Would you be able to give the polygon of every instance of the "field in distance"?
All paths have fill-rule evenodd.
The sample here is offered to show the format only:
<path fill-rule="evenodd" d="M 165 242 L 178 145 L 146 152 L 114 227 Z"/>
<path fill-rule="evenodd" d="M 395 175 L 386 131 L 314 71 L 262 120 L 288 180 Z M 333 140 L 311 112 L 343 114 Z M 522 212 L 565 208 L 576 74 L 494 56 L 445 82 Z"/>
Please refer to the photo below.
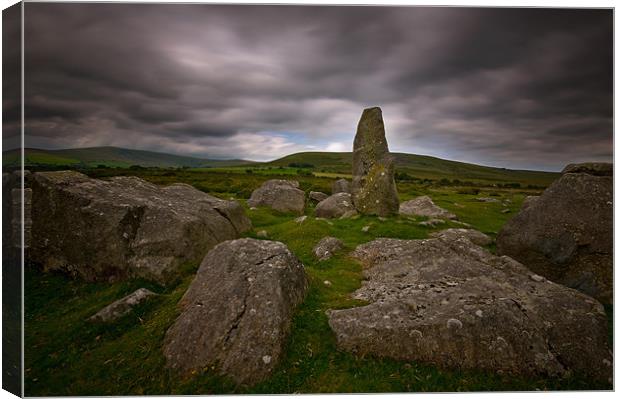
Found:
<path fill-rule="evenodd" d="M 135 150 L 113 147 L 93 147 L 76 149 L 58 150 L 26 149 L 25 167 L 35 170 L 56 169 L 125 168 L 187 168 L 219 173 L 278 175 L 312 175 L 318 177 L 351 178 L 352 152 L 305 152 L 293 154 L 268 162 L 256 162 L 244 160 L 217 160 L 189 157 L 149 151 Z M 464 185 L 478 184 L 489 185 L 512 185 L 516 187 L 544 188 L 559 177 L 559 173 L 524 170 L 515 170 L 484 166 L 448 160 L 422 155 L 399 153 L 394 153 L 396 168 L 396 179 L 403 181 L 438 181 L 443 180 L 443 184 Z M 3 167 L 18 167 L 19 154 L 18 149 L 3 152 Z"/>

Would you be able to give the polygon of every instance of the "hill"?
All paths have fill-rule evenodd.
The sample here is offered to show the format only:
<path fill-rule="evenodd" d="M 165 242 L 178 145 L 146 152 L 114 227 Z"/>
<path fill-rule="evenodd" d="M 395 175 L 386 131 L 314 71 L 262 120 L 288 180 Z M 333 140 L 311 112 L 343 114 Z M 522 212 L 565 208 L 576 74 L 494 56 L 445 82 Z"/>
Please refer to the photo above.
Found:
<path fill-rule="evenodd" d="M 406 175 L 421 179 L 432 179 L 437 180 L 446 178 L 452 180 L 498 182 L 510 182 L 546 186 L 559 177 L 559 173 L 524 170 L 515 170 L 477 165 L 473 164 L 442 159 L 430 156 L 401 153 L 393 153 L 395 160 L 396 170 L 401 176 Z M 289 155 L 263 165 L 275 167 L 293 167 L 308 168 L 319 172 L 350 175 L 352 166 L 352 152 L 303 152 Z"/>
<path fill-rule="evenodd" d="M 136 165 L 147 167 L 187 167 L 191 168 L 206 167 L 223 167 L 247 165 L 254 162 L 243 160 L 216 160 L 174 155 L 165 153 L 106 146 L 108 147 L 97 147 L 55 150 L 49 150 L 26 148 L 25 165 L 60 165 L 94 167 L 102 165 L 109 167 L 130 167 Z M 7 166 L 16 164 L 19 158 L 19 150 L 11 150 L 3 152 L 3 165 Z"/>

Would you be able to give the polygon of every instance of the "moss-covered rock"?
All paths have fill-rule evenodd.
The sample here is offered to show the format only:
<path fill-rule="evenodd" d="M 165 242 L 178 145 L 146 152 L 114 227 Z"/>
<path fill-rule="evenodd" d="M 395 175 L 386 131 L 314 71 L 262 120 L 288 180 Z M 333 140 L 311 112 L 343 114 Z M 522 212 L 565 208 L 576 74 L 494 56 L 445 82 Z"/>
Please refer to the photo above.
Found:
<path fill-rule="evenodd" d="M 356 136 L 354 141 L 353 160 L 353 169 L 352 192 L 354 205 L 360 213 L 372 215 L 386 216 L 398 213 L 399 204 L 394 177 L 394 162 L 389 152 L 383 122 L 381 108 L 373 107 L 364 110 L 358 125 Z"/>

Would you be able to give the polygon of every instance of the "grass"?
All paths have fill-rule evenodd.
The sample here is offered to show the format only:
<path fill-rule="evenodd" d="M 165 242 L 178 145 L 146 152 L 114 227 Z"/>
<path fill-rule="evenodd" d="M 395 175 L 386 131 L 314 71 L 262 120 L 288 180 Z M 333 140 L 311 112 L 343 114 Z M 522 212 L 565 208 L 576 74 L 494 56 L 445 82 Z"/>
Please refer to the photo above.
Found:
<path fill-rule="evenodd" d="M 166 368 L 161 348 L 163 336 L 178 314 L 176 304 L 191 282 L 197 265 L 186 265 L 182 278 L 176 286 L 165 288 L 143 281 L 134 280 L 117 283 L 85 283 L 52 273 L 42 273 L 34 267 L 28 268 L 26 275 L 26 334 L 25 338 L 26 396 L 159 394 L 382 392 L 421 392 L 607 389 L 611 387 L 574 376 L 569 379 L 538 379 L 462 370 L 442 370 L 432 365 L 373 357 L 359 357 L 337 349 L 335 338 L 327 323 L 326 310 L 355 306 L 362 303 L 349 297 L 361 285 L 362 275 L 361 266 L 346 255 L 358 245 L 378 237 L 424 238 L 432 231 L 458 225 L 450 223 L 432 229 L 418 225 L 423 218 L 394 217 L 384 221 L 368 216 L 344 220 L 318 220 L 310 215 L 301 225 L 294 221 L 296 216 L 265 209 L 250 210 L 245 208 L 255 227 L 247 236 L 256 237 L 256 231 L 266 230 L 270 239 L 284 242 L 304 263 L 310 284 L 306 299 L 295 313 L 284 357 L 271 377 L 253 387 L 239 387 L 217 374 L 216 370 L 206 369 L 188 378 L 182 378 Z M 486 233 L 494 235 L 519 207 L 525 195 L 534 194 L 535 190 L 481 188 L 479 195 L 459 193 L 459 188 L 424 184 L 404 183 L 398 186 L 402 201 L 420 195 L 430 195 L 436 203 L 457 214 L 461 220 Z M 89 172 L 99 177 L 108 177 L 115 174 L 136 174 L 158 184 L 185 182 L 222 197 L 247 198 L 251 191 L 273 175 L 182 170 L 173 173 L 163 170 L 112 170 L 102 169 Z M 114 324 L 102 326 L 90 323 L 86 319 L 107 304 L 140 287 L 145 287 L 162 294 Z M 327 234 L 344 240 L 345 248 L 334 257 L 319 263 L 311 255 L 312 247 Z M 297 177 L 304 190 L 328 191 L 333 179 L 313 176 Z M 508 204 L 478 202 L 474 198 L 491 195 Z M 313 206 L 309 204 L 305 214 L 313 215 Z M 367 233 L 361 230 L 364 226 L 371 226 Z M 502 209 L 511 209 L 511 213 L 502 213 Z"/>

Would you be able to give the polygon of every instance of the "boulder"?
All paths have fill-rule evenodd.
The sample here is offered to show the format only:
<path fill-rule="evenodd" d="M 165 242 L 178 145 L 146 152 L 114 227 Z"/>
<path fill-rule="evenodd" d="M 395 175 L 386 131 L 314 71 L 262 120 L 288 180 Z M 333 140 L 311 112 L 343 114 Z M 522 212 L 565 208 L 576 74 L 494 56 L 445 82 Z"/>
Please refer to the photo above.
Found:
<path fill-rule="evenodd" d="M 106 323 L 115 321 L 128 314 L 137 306 L 145 302 L 158 294 L 144 288 L 140 288 L 132 293 L 108 305 L 89 318 L 90 321 L 95 322 L 101 322 Z"/>
<path fill-rule="evenodd" d="M 492 203 L 499 203 L 500 201 L 499 199 L 488 197 L 479 197 L 475 199 L 479 202 Z"/>
<path fill-rule="evenodd" d="M 373 107 L 364 110 L 358 125 L 353 147 L 353 176 L 351 190 L 354 205 L 358 212 L 369 215 L 386 216 L 398 213 L 399 203 L 394 176 L 394 161 L 389 152 L 383 122 L 381 108 Z"/>
<path fill-rule="evenodd" d="M 247 202 L 248 206 L 253 207 L 257 207 L 261 206 L 268 207 L 281 212 L 289 212 L 297 214 L 303 214 L 305 205 L 305 192 L 299 189 L 299 184 L 297 181 L 273 179 L 265 182 L 257 189 L 253 191 L 250 198 Z"/>
<path fill-rule="evenodd" d="M 329 197 L 327 194 L 320 192 L 314 191 L 310 191 L 309 195 L 309 199 L 318 203 Z"/>
<path fill-rule="evenodd" d="M 280 242 L 246 239 L 223 242 L 208 252 L 189 288 L 179 303 L 181 313 L 165 336 L 163 350 L 168 366 L 185 374 L 201 370 L 208 366 L 216 366 L 220 372 L 240 384 L 251 385 L 267 377 L 277 365 L 282 356 L 295 307 L 302 302 L 308 285 L 303 264 Z"/>
<path fill-rule="evenodd" d="M 431 198 L 427 196 L 421 196 L 414 199 L 400 203 L 399 212 L 401 215 L 414 216 L 423 216 L 431 218 L 456 219 L 456 215 L 434 204 Z"/>
<path fill-rule="evenodd" d="M 332 185 L 332 194 L 336 194 L 341 192 L 350 193 L 351 191 L 350 183 L 345 179 L 339 179 L 335 181 L 334 181 Z"/>
<path fill-rule="evenodd" d="M 490 237 L 483 233 L 474 229 L 456 228 L 451 228 L 435 232 L 430 234 L 431 237 L 437 238 L 441 238 L 449 240 L 457 240 L 463 237 L 470 240 L 474 244 L 482 246 L 488 245 L 492 243 L 492 239 Z"/>
<path fill-rule="evenodd" d="M 344 244 L 339 238 L 333 237 L 328 236 L 321 239 L 315 246 L 312 251 L 315 257 L 320 261 L 326 260 L 332 257 L 334 253 L 343 248 Z"/>
<path fill-rule="evenodd" d="M 108 180 L 93 179 L 73 171 L 33 173 L 31 181 L 32 193 L 32 234 L 30 260 L 40 264 L 46 270 L 61 270 L 90 281 L 139 277 L 165 284 L 179 275 L 181 265 L 188 262 L 198 263 L 211 248 L 220 242 L 237 237 L 252 226 L 239 203 L 217 199 L 186 184 L 174 184 L 163 188 L 135 177 L 115 177 Z"/>
<path fill-rule="evenodd" d="M 525 264 L 533 271 L 553 281 L 579 290 L 598 299 L 604 303 L 611 303 L 613 299 L 613 176 L 600 174 L 605 170 L 611 172 L 611 167 L 597 166 L 592 174 L 588 172 L 592 166 L 569 165 L 566 169 L 570 170 L 553 183 L 536 199 L 527 199 L 519 213 L 506 223 L 497 236 L 497 253 L 510 256 Z"/>
<path fill-rule="evenodd" d="M 329 311 L 329 324 L 336 335 L 338 347 L 361 355 L 370 354 L 408 361 L 421 361 L 448 368 L 486 370 L 494 372 L 534 376 L 564 376 L 575 373 L 606 382 L 610 381 L 612 374 L 612 357 L 607 338 L 607 321 L 603 307 L 599 302 L 577 291 L 546 280 L 537 281 L 526 267 L 509 257 L 499 257 L 463 238 L 453 239 L 436 238 L 423 240 L 380 239 L 358 246 L 351 255 L 363 264 L 366 281 L 353 297 L 371 303 L 365 306 Z"/>
<path fill-rule="evenodd" d="M 562 174 L 571 173 L 584 173 L 595 176 L 613 176 L 613 164 L 609 163 L 582 163 L 578 164 L 569 164 L 563 169 Z"/>
<path fill-rule="evenodd" d="M 348 213 L 351 214 L 356 213 L 352 201 L 351 194 L 341 192 L 330 196 L 316 205 L 315 212 L 316 217 L 325 218 L 338 218 L 343 216 Z"/>

